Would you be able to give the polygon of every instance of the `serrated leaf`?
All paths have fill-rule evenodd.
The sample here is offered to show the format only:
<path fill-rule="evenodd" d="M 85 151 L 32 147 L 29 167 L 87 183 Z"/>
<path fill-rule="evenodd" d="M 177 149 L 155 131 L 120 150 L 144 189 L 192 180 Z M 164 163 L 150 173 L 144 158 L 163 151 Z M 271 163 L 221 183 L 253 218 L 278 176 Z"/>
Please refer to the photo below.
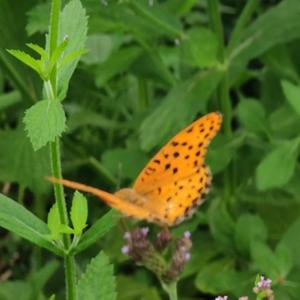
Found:
<path fill-rule="evenodd" d="M 26 30 L 29 36 L 33 35 L 33 34 L 38 32 L 43 33 L 47 31 L 49 25 L 50 7 L 50 3 L 48 2 L 44 2 L 46 3 L 41 3 L 33 6 L 30 10 L 28 10 L 26 14 L 28 19 L 27 21 Z"/>
<path fill-rule="evenodd" d="M 85 48 L 85 44 L 87 36 L 87 18 L 85 10 L 79 0 L 72 0 L 64 7 L 62 12 L 60 21 L 61 25 L 59 37 L 59 41 L 63 41 L 67 35 L 68 39 L 68 44 L 63 54 L 64 57 L 66 57 L 72 53 L 77 53 L 81 51 Z M 79 60 L 79 55 L 74 55 L 71 60 L 59 69 L 58 74 L 58 94 L 60 99 L 63 99 L 65 97 L 68 87 L 70 79 L 77 65 Z"/>
<path fill-rule="evenodd" d="M 58 255 L 62 255 L 61 251 L 52 244 L 45 236 L 49 234 L 49 230 L 46 224 L 22 206 L 13 200 L 1 194 L 0 195 L 0 226 L 26 239 L 39 246 L 47 249 L 53 252 Z"/>
<path fill-rule="evenodd" d="M 75 234 L 80 236 L 83 230 L 87 225 L 88 209 L 87 201 L 83 194 L 79 193 L 81 192 L 76 191 L 74 194 L 72 202 L 71 213 L 70 212 L 71 219 L 74 229 Z"/>
<path fill-rule="evenodd" d="M 78 282 L 78 291 L 79 299 L 92 300 L 116 300 L 116 287 L 115 278 L 113 274 L 113 265 L 110 264 L 108 259 L 104 252 L 100 252 L 97 256 L 93 258 L 87 267 L 85 273 L 81 277 Z"/>
<path fill-rule="evenodd" d="M 34 149 L 37 150 L 44 146 L 49 142 L 53 142 L 55 138 L 60 136 L 65 129 L 65 114 L 61 103 L 57 100 L 42 100 L 37 103 L 26 111 L 24 119 L 25 126 Z"/>
<path fill-rule="evenodd" d="M 39 45 L 31 43 L 27 43 L 26 45 L 37 53 L 41 56 L 41 59 L 42 61 L 46 59 L 47 55 L 46 51 L 41 47 Z"/>
<path fill-rule="evenodd" d="M 269 153 L 265 156 L 258 166 L 256 170 L 256 184 L 259 190 L 266 190 L 271 188 L 280 187 L 287 183 L 291 178 L 293 176 L 297 161 L 299 141 L 296 138 L 296 140 L 284 142 L 275 148 Z"/>
<path fill-rule="evenodd" d="M 54 240 L 58 240 L 60 236 L 60 232 L 61 224 L 59 213 L 56 202 L 51 208 L 48 214 L 47 220 L 47 224 L 52 236 L 53 241 Z"/>
<path fill-rule="evenodd" d="M 34 70 L 40 75 L 41 75 L 41 62 L 28 54 L 20 50 L 7 50 L 10 54 Z"/>
<path fill-rule="evenodd" d="M 290 105 L 296 113 L 300 116 L 300 86 L 292 84 L 292 83 L 286 80 L 282 80 L 281 83 L 283 90 L 284 94 Z"/>

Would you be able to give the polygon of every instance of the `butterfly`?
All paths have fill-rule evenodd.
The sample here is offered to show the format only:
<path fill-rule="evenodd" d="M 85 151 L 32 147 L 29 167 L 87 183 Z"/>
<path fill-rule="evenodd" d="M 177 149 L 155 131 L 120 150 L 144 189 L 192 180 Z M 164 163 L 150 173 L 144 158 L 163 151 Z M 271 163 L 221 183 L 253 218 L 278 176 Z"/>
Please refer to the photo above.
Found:
<path fill-rule="evenodd" d="M 220 129 L 222 121 L 222 115 L 217 112 L 212 112 L 200 118 L 178 133 L 158 151 L 158 152 L 148 163 L 140 173 L 131 188 L 123 188 L 113 194 L 96 188 L 72 181 L 64 179 L 60 179 L 51 177 L 47 178 L 51 182 L 63 184 L 65 186 L 93 194 L 110 206 L 118 210 L 126 216 L 140 220 L 144 220 L 164 226 L 174 226 L 191 217 L 199 205 L 203 203 L 206 195 L 209 191 L 211 185 L 212 177 L 209 167 L 205 163 L 205 156 L 209 143 L 215 136 Z"/>

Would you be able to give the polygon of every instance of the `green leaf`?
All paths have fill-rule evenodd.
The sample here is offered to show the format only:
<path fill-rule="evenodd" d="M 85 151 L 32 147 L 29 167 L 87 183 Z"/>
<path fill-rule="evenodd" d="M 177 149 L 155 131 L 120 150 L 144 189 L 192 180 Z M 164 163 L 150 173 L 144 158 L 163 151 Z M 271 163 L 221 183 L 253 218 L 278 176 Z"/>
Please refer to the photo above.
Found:
<path fill-rule="evenodd" d="M 29 36 L 30 36 L 38 32 L 42 33 L 46 32 L 49 26 L 50 12 L 50 3 L 48 2 L 44 2 L 46 3 L 42 3 L 34 5 L 31 9 L 27 11 L 27 18 L 28 20 L 26 26 L 26 30 Z"/>
<path fill-rule="evenodd" d="M 205 293 L 216 294 L 232 292 L 236 296 L 241 295 L 241 293 L 249 283 L 249 274 L 245 273 L 238 272 L 234 270 L 234 261 L 226 258 L 217 260 L 208 264 L 202 268 L 196 277 L 195 282 L 196 288 Z M 239 284 L 235 283 L 239 282 Z"/>
<path fill-rule="evenodd" d="M 215 34 L 211 30 L 204 28 L 194 28 L 188 32 L 188 34 L 183 40 L 181 45 L 183 52 L 183 61 L 188 64 L 192 66 L 199 67 L 211 67 L 216 66 L 218 62 L 217 57 L 218 45 L 218 41 Z"/>
<path fill-rule="evenodd" d="M 258 269 L 260 273 L 265 274 L 273 279 L 277 278 L 278 275 L 280 275 L 279 267 L 278 266 L 277 259 L 272 251 L 267 244 L 257 241 L 259 242 L 253 242 L 251 245 L 251 256 L 253 261 Z"/>
<path fill-rule="evenodd" d="M 291 252 L 285 244 L 279 243 L 276 248 L 275 251 L 275 256 L 277 261 L 278 267 L 279 272 L 278 277 L 286 278 L 288 274 L 289 274 L 293 267 L 293 260 Z"/>
<path fill-rule="evenodd" d="M 263 54 L 268 50 L 277 45 L 286 44 L 291 41 L 300 37 L 300 25 L 299 21 L 300 7 L 300 2 L 297 0 L 287 0 L 281 2 L 277 5 L 269 9 L 248 26 L 243 33 L 240 43 L 236 49 L 234 49 L 232 54 L 234 57 L 230 67 L 231 72 L 235 75 L 244 69 L 248 61 Z M 281 27 L 277 25 L 281 23 Z"/>
<path fill-rule="evenodd" d="M 48 214 L 47 220 L 47 224 L 49 229 L 51 233 L 51 239 L 56 240 L 58 240 L 60 237 L 61 230 L 60 232 L 61 223 L 58 208 L 56 202 L 51 208 Z"/>
<path fill-rule="evenodd" d="M 49 230 L 46 224 L 21 205 L 1 194 L 0 195 L 0 226 L 26 239 L 39 246 L 47 249 L 53 252 L 58 255 L 62 254 L 60 250 L 53 245 L 45 236 L 49 234 Z"/>
<path fill-rule="evenodd" d="M 213 174 L 219 173 L 225 169 L 236 154 L 238 149 L 243 145 L 244 141 L 244 136 L 237 133 L 233 136 L 230 141 L 223 133 L 219 133 L 209 146 L 209 150 L 206 156 L 206 161 L 211 170 Z"/>
<path fill-rule="evenodd" d="M 115 278 L 113 274 L 113 265 L 110 264 L 108 259 L 104 252 L 100 252 L 97 256 L 93 258 L 87 267 L 85 273 L 81 277 L 78 282 L 78 289 L 79 299 L 92 300 L 96 300 L 100 299 L 105 300 L 116 300 L 116 285 Z"/>
<path fill-rule="evenodd" d="M 219 199 L 215 199 L 211 205 L 209 209 L 208 220 L 211 232 L 216 241 L 224 248 L 231 253 L 233 250 L 232 246 L 234 241 L 232 234 L 234 230 L 234 222 L 226 207 L 223 202 Z"/>
<path fill-rule="evenodd" d="M 68 44 L 62 56 L 66 57 L 72 53 L 79 53 L 76 51 L 81 51 L 85 48 L 85 44 L 87 36 L 87 17 L 84 9 L 81 4 L 80 0 L 73 0 L 68 2 L 68 3 L 63 9 L 60 20 L 61 24 L 59 41 L 61 42 L 65 39 L 66 35 L 68 39 Z M 64 99 L 67 91 L 70 79 L 79 61 L 79 56 L 77 55 L 72 57 L 72 60 L 68 61 L 68 63 L 61 67 L 58 72 L 58 94 L 60 99 Z"/>
<path fill-rule="evenodd" d="M 16 182 L 25 187 L 28 187 L 33 192 L 40 197 L 43 194 L 49 189 L 49 186 L 44 179 L 44 177 L 50 174 L 49 156 L 48 149 L 45 148 L 35 152 L 29 140 L 26 136 L 22 127 L 14 130 L 0 131 L 0 180 L 5 181 Z"/>
<path fill-rule="evenodd" d="M 26 45 L 40 55 L 42 63 L 43 62 L 44 62 L 47 56 L 47 54 L 45 50 L 43 48 L 36 44 L 31 43 L 27 43 Z"/>
<path fill-rule="evenodd" d="M 32 273 L 29 277 L 28 280 L 31 285 L 33 290 L 33 294 L 32 299 L 38 299 L 41 294 L 41 292 L 44 288 L 47 283 L 60 266 L 59 262 L 56 260 L 50 260 L 41 268 Z"/>
<path fill-rule="evenodd" d="M 146 119 L 145 118 L 140 127 L 140 133 L 141 145 L 143 149 L 148 150 L 166 141 L 173 135 L 193 120 L 197 113 L 205 111 L 209 97 L 213 94 L 222 76 L 219 72 L 208 71 L 206 72 L 200 72 L 183 82 L 178 84 L 170 90 L 168 94 Z"/>
<path fill-rule="evenodd" d="M 70 212 L 71 219 L 74 229 L 74 233 L 77 235 L 81 235 L 81 234 L 83 230 L 87 225 L 88 211 L 87 201 L 83 194 L 79 193 L 81 192 L 76 191 L 74 194 L 72 202 L 71 213 Z"/>
<path fill-rule="evenodd" d="M 16 91 L 14 91 L 0 95 L 0 111 L 3 110 L 4 110 L 16 104 L 21 102 L 22 100 L 20 92 L 15 90 Z"/>
<path fill-rule="evenodd" d="M 118 74 L 127 70 L 140 55 L 141 55 L 142 51 L 139 47 L 134 46 L 121 49 L 116 52 L 112 53 L 112 54 L 107 60 L 102 63 L 98 65 L 96 72 L 96 82 L 97 86 L 102 86 L 113 77 Z"/>
<path fill-rule="evenodd" d="M 137 149 L 132 149 L 114 148 L 103 153 L 101 160 L 103 164 L 111 173 L 117 177 L 119 177 L 132 180 L 137 177 L 138 173 L 140 172 L 142 168 L 148 161 L 148 157 L 141 151 Z"/>
<path fill-rule="evenodd" d="M 288 101 L 290 105 L 296 113 L 300 116 L 300 86 L 292 84 L 291 82 L 284 80 L 282 80 L 281 83 L 285 96 Z"/>
<path fill-rule="evenodd" d="M 107 60 L 110 55 L 119 42 L 121 42 L 121 38 L 119 36 L 110 34 L 94 34 L 88 36 L 86 46 L 88 50 L 87 54 L 82 57 L 82 61 L 88 65 L 93 64 L 101 63 Z"/>
<path fill-rule="evenodd" d="M 41 61 L 34 58 L 28 54 L 20 50 L 7 50 L 10 54 L 34 70 L 41 76 Z"/>
<path fill-rule="evenodd" d="M 235 241 L 236 247 L 242 254 L 247 255 L 250 253 L 250 247 L 252 242 L 256 241 L 260 241 L 264 242 L 267 238 L 267 229 L 262 219 L 258 216 L 250 214 L 243 214 L 238 220 L 235 226 Z"/>
<path fill-rule="evenodd" d="M 272 151 L 265 156 L 256 169 L 256 185 L 259 190 L 265 190 L 277 187 L 281 187 L 287 183 L 291 178 L 293 176 L 297 160 L 298 152 L 299 141 L 297 139 L 292 141 L 287 141 L 274 148 Z"/>
<path fill-rule="evenodd" d="M 49 142 L 53 142 L 55 138 L 60 136 L 65 129 L 65 122 L 66 120 L 64 111 L 61 103 L 57 100 L 42 100 L 37 103 L 29 109 L 25 113 L 24 121 L 28 135 L 35 151 L 46 145 Z"/>
<path fill-rule="evenodd" d="M 254 133 L 268 133 L 268 125 L 266 117 L 266 112 L 264 108 L 261 103 L 257 100 L 253 99 L 243 99 L 239 104 L 237 110 L 238 118 L 241 123 L 245 128 L 247 130 Z"/>
<path fill-rule="evenodd" d="M 282 244 L 288 248 L 292 256 L 295 265 L 299 268 L 300 266 L 299 246 L 300 240 L 300 234 L 299 236 L 300 228 L 300 217 L 298 217 L 289 227 L 284 234 L 280 242 L 280 244 Z"/>
<path fill-rule="evenodd" d="M 3 300 L 7 300 L 16 299 L 22 295 L 22 300 L 31 300 L 32 298 L 32 289 L 30 285 L 26 282 L 19 280 L 16 280 L 12 281 L 8 281 L 1 283 L 0 288 L 0 299 Z"/>
<path fill-rule="evenodd" d="M 82 236 L 78 244 L 72 251 L 72 253 L 77 254 L 82 251 L 84 250 L 93 244 L 102 237 L 114 227 L 119 222 L 120 214 L 113 210 L 111 210 L 101 218 L 86 231 Z"/>

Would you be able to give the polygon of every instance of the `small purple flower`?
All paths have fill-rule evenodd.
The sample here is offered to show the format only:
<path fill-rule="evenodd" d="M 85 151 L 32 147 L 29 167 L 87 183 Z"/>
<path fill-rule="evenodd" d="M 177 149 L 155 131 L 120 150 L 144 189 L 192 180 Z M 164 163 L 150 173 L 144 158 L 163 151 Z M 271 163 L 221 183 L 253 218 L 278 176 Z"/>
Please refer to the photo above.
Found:
<path fill-rule="evenodd" d="M 124 254 L 128 254 L 129 252 L 129 246 L 128 245 L 124 245 L 121 249 L 121 252 Z"/>
<path fill-rule="evenodd" d="M 166 247 L 167 247 L 171 240 L 172 240 L 172 236 L 169 230 L 168 229 L 164 229 L 158 233 L 156 237 L 155 243 L 156 247 L 158 250 L 162 250 Z"/>
<path fill-rule="evenodd" d="M 185 231 L 183 235 L 185 238 L 190 239 L 191 235 L 190 231 Z"/>
<path fill-rule="evenodd" d="M 148 235 L 149 229 L 148 227 L 143 227 L 142 229 L 141 227 L 141 232 L 144 236 L 145 237 Z"/>
<path fill-rule="evenodd" d="M 130 232 L 126 231 L 128 232 L 125 232 L 123 238 L 125 239 L 123 240 L 129 241 L 131 239 L 131 235 Z"/>
<path fill-rule="evenodd" d="M 243 297 L 239 297 L 239 300 L 246 300 L 250 299 L 246 296 L 241 296 Z"/>
<path fill-rule="evenodd" d="M 272 280 L 267 278 L 266 280 L 264 276 L 262 276 L 261 275 L 260 280 L 257 284 L 257 287 L 261 289 L 267 289 L 271 288 L 271 286 Z"/>
<path fill-rule="evenodd" d="M 228 300 L 228 296 L 217 296 L 219 297 L 215 298 L 215 300 Z"/>
<path fill-rule="evenodd" d="M 184 259 L 186 262 L 190 260 L 191 256 L 192 255 L 188 252 L 185 252 L 184 255 Z"/>
<path fill-rule="evenodd" d="M 272 283 L 271 279 L 265 278 L 264 276 L 260 276 L 259 282 L 258 280 L 256 284 L 257 285 L 253 288 L 253 292 L 259 296 L 261 296 L 266 300 L 274 300 L 274 293 L 271 287 L 271 283 Z"/>

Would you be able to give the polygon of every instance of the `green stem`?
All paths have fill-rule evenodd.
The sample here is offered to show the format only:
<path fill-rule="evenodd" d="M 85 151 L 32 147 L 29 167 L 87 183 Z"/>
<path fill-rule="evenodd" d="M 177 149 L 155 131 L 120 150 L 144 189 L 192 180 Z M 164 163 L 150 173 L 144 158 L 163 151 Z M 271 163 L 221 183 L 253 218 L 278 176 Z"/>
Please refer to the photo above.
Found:
<path fill-rule="evenodd" d="M 168 284 L 167 284 L 163 282 L 161 282 L 161 284 L 163 288 L 166 292 L 168 295 L 170 300 L 176 300 L 178 299 L 177 292 L 177 282 L 172 282 Z"/>
<path fill-rule="evenodd" d="M 71 244 L 70 236 L 64 233 L 63 238 L 64 247 L 67 253 L 64 258 L 66 290 L 66 300 L 77 300 L 76 285 L 76 269 L 74 256 L 69 254 L 68 250 Z M 59 24 L 59 20 L 61 5 L 61 0 L 52 0 L 51 8 L 50 29 L 50 58 L 56 49 L 58 44 Z M 62 178 L 60 146 L 59 137 L 57 137 L 50 145 L 52 176 L 58 178 Z M 61 223 L 66 226 L 69 222 L 68 218 L 63 187 L 59 184 L 54 184 L 55 197 L 59 213 Z M 57 75 L 57 69 L 55 65 L 50 77 L 50 81 L 45 82 L 45 89 L 47 96 L 50 101 L 58 101 L 56 95 L 57 91 L 56 87 Z"/>
<path fill-rule="evenodd" d="M 232 110 L 230 98 L 229 93 L 229 87 L 228 72 L 225 67 L 224 75 L 223 79 L 220 85 L 218 92 L 218 96 L 220 100 L 220 105 L 223 115 L 223 128 L 225 136 L 229 141 L 232 136 L 231 122 L 232 116 Z M 221 17 L 219 4 L 219 0 L 208 0 L 208 10 L 210 18 L 210 23 L 212 28 L 215 32 L 217 36 L 219 43 L 219 49 L 218 53 L 220 62 L 226 67 L 226 55 L 224 39 L 224 34 Z M 230 201 L 230 197 L 232 193 L 232 182 L 231 180 L 232 176 L 232 172 L 229 168 L 225 171 L 224 178 L 224 196 L 227 201 Z"/>

